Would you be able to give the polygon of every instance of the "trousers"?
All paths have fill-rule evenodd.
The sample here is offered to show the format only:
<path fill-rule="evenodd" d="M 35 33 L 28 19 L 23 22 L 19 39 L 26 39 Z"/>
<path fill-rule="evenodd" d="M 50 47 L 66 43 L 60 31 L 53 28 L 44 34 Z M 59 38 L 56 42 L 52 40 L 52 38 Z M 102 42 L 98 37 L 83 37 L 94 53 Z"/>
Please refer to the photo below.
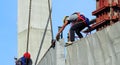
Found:
<path fill-rule="evenodd" d="M 77 34 L 79 38 L 83 38 L 83 35 L 79 32 L 82 30 L 86 27 L 84 23 L 83 22 L 79 22 L 71 26 L 69 33 L 70 33 L 70 41 L 74 41 L 75 39 L 75 32 Z"/>

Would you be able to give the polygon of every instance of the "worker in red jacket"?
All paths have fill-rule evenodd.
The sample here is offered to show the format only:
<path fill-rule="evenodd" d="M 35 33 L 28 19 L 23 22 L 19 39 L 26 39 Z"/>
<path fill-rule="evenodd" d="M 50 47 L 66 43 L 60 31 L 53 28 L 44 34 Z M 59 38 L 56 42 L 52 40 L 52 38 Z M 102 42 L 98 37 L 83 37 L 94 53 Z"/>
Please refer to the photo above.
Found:
<path fill-rule="evenodd" d="M 76 33 L 77 34 L 79 38 L 83 38 L 83 35 L 79 32 L 82 30 L 86 27 L 88 27 L 90 28 L 89 24 L 90 26 L 89 19 L 82 14 L 78 13 L 80 12 L 76 12 L 74 13 L 70 16 L 66 16 L 64 20 L 63 21 L 64 23 L 62 27 L 57 34 L 56 37 L 57 41 L 59 38 L 60 34 L 68 24 L 71 24 L 71 27 L 69 31 L 69 40 L 71 40 L 66 43 L 68 44 L 72 44 L 74 40 L 75 36 L 75 32 L 74 34 L 75 31 Z"/>

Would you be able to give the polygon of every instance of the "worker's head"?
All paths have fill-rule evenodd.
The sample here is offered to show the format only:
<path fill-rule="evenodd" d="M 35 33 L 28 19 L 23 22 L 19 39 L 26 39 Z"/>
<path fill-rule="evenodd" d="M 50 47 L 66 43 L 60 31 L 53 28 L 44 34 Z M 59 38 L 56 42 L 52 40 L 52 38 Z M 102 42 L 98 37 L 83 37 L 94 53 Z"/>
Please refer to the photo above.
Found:
<path fill-rule="evenodd" d="M 63 20 L 63 23 L 65 23 L 65 20 L 70 16 L 65 16 Z"/>
<path fill-rule="evenodd" d="M 29 52 L 25 52 L 24 55 L 25 58 L 30 59 L 31 56 Z"/>
<path fill-rule="evenodd" d="M 82 12 L 80 12 L 80 16 L 84 16 L 86 15 Z"/>
<path fill-rule="evenodd" d="M 79 13 L 80 15 L 80 12 L 75 12 L 72 14 L 78 14 Z"/>
<path fill-rule="evenodd" d="M 75 12 L 72 14 L 77 14 L 84 15 L 84 13 L 82 12 Z"/>

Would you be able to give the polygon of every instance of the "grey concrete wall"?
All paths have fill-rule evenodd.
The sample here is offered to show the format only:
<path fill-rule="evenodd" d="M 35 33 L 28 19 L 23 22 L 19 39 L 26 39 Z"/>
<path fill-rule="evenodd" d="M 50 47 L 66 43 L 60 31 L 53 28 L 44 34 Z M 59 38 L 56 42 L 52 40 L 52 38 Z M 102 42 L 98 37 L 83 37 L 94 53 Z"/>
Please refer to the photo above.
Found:
<path fill-rule="evenodd" d="M 30 33 L 29 46 L 28 50 L 31 54 L 31 57 L 33 61 L 33 65 L 35 61 L 38 53 L 39 48 L 42 38 L 45 28 L 46 24 L 47 24 L 47 20 L 49 16 L 48 0 L 32 0 L 31 12 L 31 16 L 30 21 L 31 22 L 30 27 Z M 31 0 L 18 0 L 18 58 L 22 56 L 23 56 L 24 52 L 26 52 L 27 38 L 28 23 L 29 7 L 29 1 Z M 50 24 L 49 24 L 47 32 L 45 38 L 42 48 L 40 56 L 39 55 L 38 61 L 39 61 L 49 48 L 51 44 L 51 29 Z M 50 1 L 51 3 L 51 0 Z"/>
<path fill-rule="evenodd" d="M 49 48 L 45 55 L 43 56 L 41 60 L 38 64 L 39 65 L 65 65 L 65 56 L 64 52 L 65 52 L 64 44 L 64 40 L 62 39 L 58 42 L 56 42 L 56 44 L 55 48 Z"/>
<path fill-rule="evenodd" d="M 63 39 L 62 39 L 56 43 L 56 65 L 65 65 L 65 49 L 64 45 L 65 43 Z"/>
<path fill-rule="evenodd" d="M 66 53 L 64 45 L 65 44 L 63 39 L 62 39 L 59 41 L 57 41 L 55 49 L 51 48 L 48 51 L 39 63 L 38 65 L 120 65 L 120 37 L 120 22 L 119 22 L 115 24 L 106 28 L 106 29 L 99 31 L 85 38 L 83 38 L 80 40 L 73 42 L 75 43 L 71 45 L 66 47 L 67 48 L 67 52 L 66 59 L 65 58 L 65 53 Z"/>
<path fill-rule="evenodd" d="M 55 48 L 49 48 L 48 50 L 41 60 L 37 65 L 56 65 L 56 52 Z"/>
<path fill-rule="evenodd" d="M 94 34 L 90 35 L 87 37 L 80 40 L 74 42 L 74 44 L 67 47 L 67 52 L 66 65 L 120 65 L 120 61 L 119 63 L 120 59 L 120 24 L 119 22 L 115 24 L 106 28 L 106 29 L 99 31 Z"/>

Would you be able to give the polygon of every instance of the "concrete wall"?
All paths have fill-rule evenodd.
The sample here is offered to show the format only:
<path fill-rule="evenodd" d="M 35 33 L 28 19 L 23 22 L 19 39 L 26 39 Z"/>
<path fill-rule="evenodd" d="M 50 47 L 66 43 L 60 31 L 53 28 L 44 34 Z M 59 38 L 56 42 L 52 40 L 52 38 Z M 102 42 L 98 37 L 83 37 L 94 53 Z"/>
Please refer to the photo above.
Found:
<path fill-rule="evenodd" d="M 67 47 L 67 52 L 66 65 L 120 65 L 120 61 L 119 63 L 120 59 L 120 22 L 119 22 L 115 24 L 111 26 L 110 26 L 105 29 L 101 31 L 99 31 L 94 34 L 90 35 L 87 37 L 80 40 L 74 42 L 74 44 Z"/>
<path fill-rule="evenodd" d="M 56 44 L 55 48 L 52 48 L 52 47 L 48 49 L 48 50 L 41 60 L 38 64 L 39 65 L 65 65 L 65 56 L 64 52 L 65 52 L 64 44 L 64 40 L 62 39 L 58 42 L 56 42 Z"/>
<path fill-rule="evenodd" d="M 56 65 L 56 52 L 55 48 L 49 48 L 48 50 L 41 60 L 37 65 Z"/>
<path fill-rule="evenodd" d="M 56 45 L 55 49 L 51 48 L 48 51 L 39 63 L 38 65 L 120 65 L 120 37 L 120 22 L 119 22 L 115 24 L 93 34 L 88 36 L 89 37 L 83 38 L 80 40 L 75 41 L 74 44 L 71 45 L 66 47 L 66 51 L 65 50 L 64 44 L 65 44 L 64 40 L 61 40 L 56 43 Z M 64 55 L 66 54 L 66 52 L 67 52 L 66 58 L 66 60 Z"/>
<path fill-rule="evenodd" d="M 31 16 L 30 21 L 31 21 L 30 28 L 30 36 L 29 43 L 30 41 L 28 50 L 31 54 L 31 57 L 33 61 L 33 65 L 34 65 L 34 63 L 36 59 L 38 52 L 39 48 L 42 38 L 45 28 L 49 15 L 48 0 L 32 0 L 31 12 Z M 24 56 L 23 55 L 25 51 L 26 53 L 27 37 L 28 24 L 29 10 L 29 1 L 31 0 L 18 0 L 18 57 Z M 47 32 L 45 38 L 42 48 L 41 53 L 38 60 L 39 61 L 40 59 L 46 52 L 50 46 L 51 44 L 51 29 L 50 24 L 49 24 Z"/>

